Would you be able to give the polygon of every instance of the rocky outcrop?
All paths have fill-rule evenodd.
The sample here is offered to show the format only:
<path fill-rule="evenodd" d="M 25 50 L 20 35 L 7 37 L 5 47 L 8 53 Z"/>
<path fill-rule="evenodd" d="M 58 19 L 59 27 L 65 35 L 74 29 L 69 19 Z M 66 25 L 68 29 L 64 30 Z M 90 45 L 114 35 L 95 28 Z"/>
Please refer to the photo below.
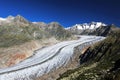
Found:
<path fill-rule="evenodd" d="M 109 26 L 102 26 L 96 29 L 95 31 L 91 32 L 86 32 L 85 30 L 85 33 L 89 34 L 87 35 L 91 35 L 104 36 L 108 36 L 111 31 L 112 31 L 112 27 L 114 26 L 111 25 L 107 25 Z M 84 33 L 83 32 L 83 34 L 84 34 Z"/>
<path fill-rule="evenodd" d="M 95 49 L 91 50 L 90 47 L 83 53 L 85 54 L 81 54 L 80 57 L 80 64 L 84 63 L 88 61 L 89 61 L 94 58 L 94 60 L 95 58 L 97 62 L 101 60 L 101 59 L 106 53 L 111 46 L 111 44 L 107 44 L 103 43 L 101 45 L 96 48 L 98 49 Z M 99 53 L 99 57 L 98 55 Z"/>

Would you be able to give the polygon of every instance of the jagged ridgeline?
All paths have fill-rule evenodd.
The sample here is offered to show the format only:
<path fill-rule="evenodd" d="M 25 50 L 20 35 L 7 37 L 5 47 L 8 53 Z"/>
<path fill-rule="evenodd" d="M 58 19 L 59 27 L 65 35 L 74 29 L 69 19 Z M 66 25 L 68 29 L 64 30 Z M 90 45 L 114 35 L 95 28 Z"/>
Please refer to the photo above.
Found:
<path fill-rule="evenodd" d="M 109 33 L 115 28 L 116 28 L 115 25 L 111 24 L 113 25 L 108 25 L 101 22 L 91 22 L 91 23 L 77 24 L 71 27 L 66 28 L 66 30 L 70 31 L 72 34 L 83 35 L 90 35 L 103 36 L 108 36 Z"/>
<path fill-rule="evenodd" d="M 97 43 L 89 48 L 83 53 L 85 54 L 81 54 L 80 57 L 80 67 L 77 68 L 73 70 L 69 70 L 63 74 L 59 76 L 61 77 L 60 78 L 56 80 L 120 80 L 120 29 L 119 29 L 112 27 L 113 28 L 111 32 L 110 32 L 108 37 L 105 40 L 98 43 Z M 79 51 L 78 53 L 80 53 Z"/>
<path fill-rule="evenodd" d="M 46 24 L 42 22 L 31 22 L 27 20 L 23 17 L 19 15 L 15 16 L 17 17 L 9 16 L 6 18 L 0 18 L 0 47 L 8 47 L 14 45 L 23 44 L 21 43 L 27 42 L 33 40 L 39 40 L 47 38 L 54 37 L 59 40 L 64 40 L 70 38 L 72 36 L 70 32 L 65 30 L 60 24 L 56 22 L 52 22 L 48 24 Z"/>

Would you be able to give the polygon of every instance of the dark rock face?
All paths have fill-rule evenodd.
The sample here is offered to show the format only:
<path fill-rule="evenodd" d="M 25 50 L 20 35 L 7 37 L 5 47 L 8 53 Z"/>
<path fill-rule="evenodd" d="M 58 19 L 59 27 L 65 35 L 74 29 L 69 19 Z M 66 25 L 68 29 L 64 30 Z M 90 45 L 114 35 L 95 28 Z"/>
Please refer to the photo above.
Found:
<path fill-rule="evenodd" d="M 110 72 L 115 71 L 119 69 L 120 69 L 120 60 L 119 58 L 116 62 L 115 60 L 114 67 L 110 69 Z"/>
<path fill-rule="evenodd" d="M 96 62 L 99 62 L 101 59 L 106 53 L 111 46 L 111 44 L 102 43 L 100 46 L 96 47 L 97 48 L 92 50 L 89 48 L 87 49 L 84 54 L 80 55 L 80 64 L 84 63 L 91 60 L 91 59 L 95 59 Z"/>
<path fill-rule="evenodd" d="M 80 64 L 81 64 L 89 60 L 89 58 L 91 55 L 90 50 L 90 46 L 85 52 L 84 54 L 80 55 L 79 59 L 80 57 Z"/>
<path fill-rule="evenodd" d="M 107 36 L 111 29 L 111 26 L 104 26 L 97 28 L 95 31 L 88 33 L 88 35 L 92 35 L 103 36 Z"/>

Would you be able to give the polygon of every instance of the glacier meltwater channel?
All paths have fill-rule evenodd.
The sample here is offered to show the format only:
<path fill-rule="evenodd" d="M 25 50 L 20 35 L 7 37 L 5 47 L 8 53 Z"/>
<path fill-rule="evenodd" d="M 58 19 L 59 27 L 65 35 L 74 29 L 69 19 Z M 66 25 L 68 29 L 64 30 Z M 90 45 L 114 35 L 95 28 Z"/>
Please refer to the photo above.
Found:
<path fill-rule="evenodd" d="M 10 67 L 6 68 L 0 69 L 0 80 L 33 80 L 33 77 L 37 77 L 41 76 L 46 73 L 50 72 L 50 71 L 58 68 L 62 66 L 65 66 L 69 60 L 71 60 L 72 57 L 74 53 L 73 50 L 74 52 L 74 47 L 78 46 L 79 45 L 83 46 L 82 44 L 94 43 L 102 40 L 106 38 L 105 37 L 97 36 L 79 36 L 82 37 L 78 40 L 68 41 L 61 42 L 55 45 L 44 48 L 36 51 L 33 56 L 25 60 L 20 63 Z"/>

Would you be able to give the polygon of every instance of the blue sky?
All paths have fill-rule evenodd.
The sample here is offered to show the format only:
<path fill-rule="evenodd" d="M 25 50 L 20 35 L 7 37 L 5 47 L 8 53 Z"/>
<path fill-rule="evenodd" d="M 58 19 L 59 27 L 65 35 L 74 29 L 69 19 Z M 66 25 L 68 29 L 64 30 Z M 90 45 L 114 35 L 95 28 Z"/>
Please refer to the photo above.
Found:
<path fill-rule="evenodd" d="M 118 25 L 116 26 L 120 26 L 120 1 L 118 0 L 0 0 L 0 17 L 6 17 L 10 15 L 16 16 L 18 14 L 22 15 L 24 17 L 30 21 L 37 21 L 44 22 L 48 23 L 53 21 L 58 22 L 64 26 L 66 27 L 71 26 L 77 23 L 82 23 L 94 21 L 99 21 L 103 22 L 107 24 L 113 24 L 111 23 Z"/>

